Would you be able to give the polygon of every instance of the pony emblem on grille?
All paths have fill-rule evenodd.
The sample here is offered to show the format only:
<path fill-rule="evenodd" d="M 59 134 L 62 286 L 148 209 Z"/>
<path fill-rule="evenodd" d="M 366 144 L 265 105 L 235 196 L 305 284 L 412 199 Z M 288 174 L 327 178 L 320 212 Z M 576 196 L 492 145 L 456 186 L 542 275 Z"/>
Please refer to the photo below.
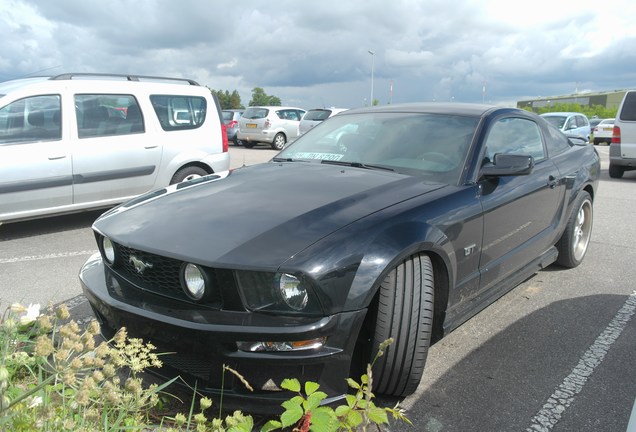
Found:
<path fill-rule="evenodd" d="M 147 263 L 145 262 L 133 255 L 131 255 L 129 259 L 129 261 L 134 267 L 138 274 L 143 274 L 145 270 L 150 269 L 153 267 L 153 263 Z"/>

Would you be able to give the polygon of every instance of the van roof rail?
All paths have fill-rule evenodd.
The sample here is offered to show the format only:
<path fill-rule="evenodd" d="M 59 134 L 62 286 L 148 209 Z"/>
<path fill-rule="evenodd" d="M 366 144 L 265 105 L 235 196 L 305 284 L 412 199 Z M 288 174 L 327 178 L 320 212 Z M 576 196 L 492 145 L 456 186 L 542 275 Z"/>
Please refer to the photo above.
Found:
<path fill-rule="evenodd" d="M 176 81 L 188 83 L 190 85 L 200 86 L 197 82 L 193 80 L 184 78 L 165 77 L 138 75 L 117 74 L 101 73 L 66 73 L 50 77 L 51 80 L 70 80 L 76 78 L 96 78 L 103 77 L 108 78 L 112 77 L 125 79 L 128 81 Z"/>

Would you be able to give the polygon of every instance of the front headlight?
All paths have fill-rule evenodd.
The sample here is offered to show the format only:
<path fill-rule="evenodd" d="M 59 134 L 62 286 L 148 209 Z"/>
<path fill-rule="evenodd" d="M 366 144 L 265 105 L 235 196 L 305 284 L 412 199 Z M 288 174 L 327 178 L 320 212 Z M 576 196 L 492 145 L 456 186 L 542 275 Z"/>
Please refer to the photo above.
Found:
<path fill-rule="evenodd" d="M 102 249 L 104 257 L 108 264 L 112 265 L 114 263 L 115 259 L 115 250 L 112 241 L 107 237 L 102 237 Z"/>
<path fill-rule="evenodd" d="M 307 306 L 308 300 L 308 295 L 306 287 L 301 282 L 299 279 L 292 275 L 284 273 L 278 276 L 278 289 L 283 300 L 292 310 L 301 311 Z"/>
<path fill-rule="evenodd" d="M 199 266 L 191 263 L 186 263 L 182 269 L 182 287 L 187 296 L 193 300 L 198 301 L 204 297 L 206 288 L 206 279 L 205 274 Z"/>
<path fill-rule="evenodd" d="M 305 315 L 322 315 L 322 308 L 314 292 L 314 288 L 307 278 L 287 273 L 275 273 L 251 271 L 236 271 L 235 275 L 241 292 L 243 301 L 247 309 L 256 311 L 286 313 L 301 313 Z"/>

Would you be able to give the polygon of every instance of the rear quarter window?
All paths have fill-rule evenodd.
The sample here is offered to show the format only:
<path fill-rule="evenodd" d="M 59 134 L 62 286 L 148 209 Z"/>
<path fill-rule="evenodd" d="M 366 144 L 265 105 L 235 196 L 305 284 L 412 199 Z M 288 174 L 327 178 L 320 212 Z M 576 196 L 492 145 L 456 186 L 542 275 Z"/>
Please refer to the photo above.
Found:
<path fill-rule="evenodd" d="M 151 95 L 150 99 L 157 117 L 161 126 L 164 131 L 172 131 L 198 128 L 205 122 L 207 107 L 206 98 L 195 96 L 165 95 Z"/>
<path fill-rule="evenodd" d="M 636 121 L 636 92 L 627 92 L 625 96 L 620 114 L 620 119 L 626 121 Z"/>

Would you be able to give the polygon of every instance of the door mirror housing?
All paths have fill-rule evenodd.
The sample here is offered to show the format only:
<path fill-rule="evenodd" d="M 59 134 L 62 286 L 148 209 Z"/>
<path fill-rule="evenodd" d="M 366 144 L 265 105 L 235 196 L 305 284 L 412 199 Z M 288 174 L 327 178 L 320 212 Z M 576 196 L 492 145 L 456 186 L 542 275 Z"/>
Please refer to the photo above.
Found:
<path fill-rule="evenodd" d="M 483 166 L 481 170 L 483 176 L 490 177 L 528 175 L 531 173 L 534 166 L 534 160 L 532 156 L 528 155 L 510 154 L 499 153 L 494 155 L 493 162 Z"/>

